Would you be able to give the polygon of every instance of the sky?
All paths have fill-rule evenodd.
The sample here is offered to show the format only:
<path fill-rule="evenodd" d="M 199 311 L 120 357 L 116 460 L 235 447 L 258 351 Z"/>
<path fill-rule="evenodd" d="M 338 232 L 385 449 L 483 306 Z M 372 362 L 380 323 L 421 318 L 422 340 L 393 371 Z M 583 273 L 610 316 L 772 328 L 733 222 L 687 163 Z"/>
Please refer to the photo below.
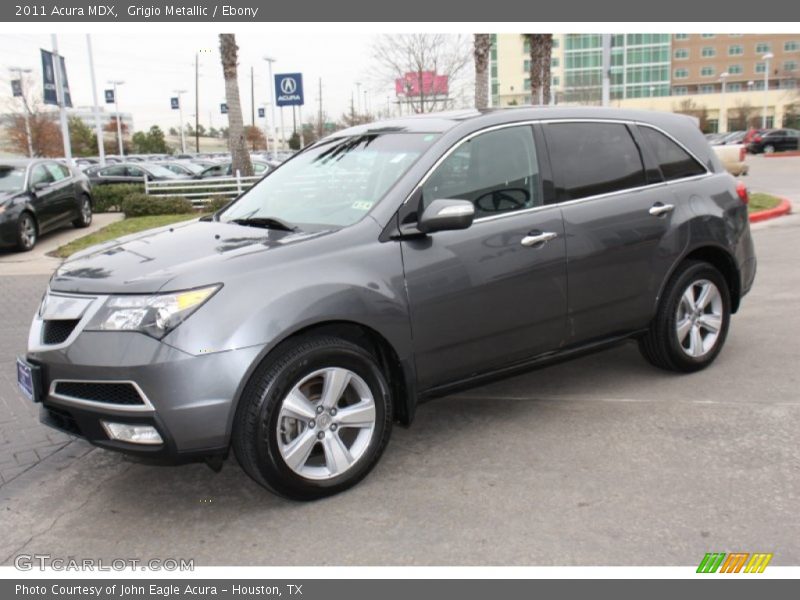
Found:
<path fill-rule="evenodd" d="M 223 79 L 218 49 L 218 35 L 211 33 L 176 35 L 155 31 L 151 33 L 92 33 L 92 41 L 99 103 L 112 111 L 113 105 L 104 105 L 103 90 L 110 87 L 106 82 L 113 79 L 126 81 L 118 90 L 119 111 L 133 113 L 134 130 L 146 129 L 155 123 L 166 130 L 179 124 L 178 110 L 170 110 L 170 98 L 178 88 L 188 90 L 183 96 L 184 122 L 193 121 L 195 92 L 194 65 L 195 54 L 201 50 L 199 75 L 200 121 L 204 126 L 225 126 L 228 119 L 220 113 L 220 103 L 225 102 Z M 357 90 L 356 82 L 361 82 L 360 105 L 368 103 L 373 110 L 385 108 L 387 95 L 394 95 L 393 86 L 379 73 L 369 51 L 375 36 L 370 33 L 270 33 L 266 35 L 251 33 L 236 34 L 239 47 L 239 83 L 245 123 L 250 124 L 250 67 L 254 67 L 255 105 L 259 106 L 269 99 L 267 65 L 262 57 L 266 54 L 277 59 L 273 66 L 274 73 L 302 71 L 306 98 L 303 118 L 308 121 L 309 111 L 318 109 L 318 78 L 322 77 L 323 108 L 328 116 L 336 119 L 349 109 L 351 94 Z M 10 67 L 33 68 L 32 76 L 40 90 L 42 73 L 39 48 L 52 49 L 50 33 L 4 33 L 0 34 L 0 112 L 7 112 L 11 100 Z M 93 105 L 86 34 L 65 33 L 58 36 L 59 51 L 64 57 L 74 107 Z M 291 109 L 286 108 L 287 128 L 291 122 Z M 256 125 L 263 125 L 256 113 Z"/>

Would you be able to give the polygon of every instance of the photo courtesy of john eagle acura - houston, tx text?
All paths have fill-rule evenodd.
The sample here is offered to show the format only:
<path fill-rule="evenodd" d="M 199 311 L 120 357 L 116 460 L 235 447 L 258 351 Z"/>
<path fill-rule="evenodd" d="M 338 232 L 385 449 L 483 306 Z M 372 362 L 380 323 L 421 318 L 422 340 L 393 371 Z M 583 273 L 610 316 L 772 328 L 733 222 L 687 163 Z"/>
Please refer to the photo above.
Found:
<path fill-rule="evenodd" d="M 307 501 L 341 492 L 364 478 L 382 456 L 394 424 L 410 425 L 420 401 L 635 338 L 646 361 L 669 371 L 688 373 L 708 367 L 722 350 L 732 318 L 755 279 L 756 263 L 747 214 L 748 192 L 723 167 L 691 116 L 609 108 L 548 107 L 451 112 L 405 117 L 352 127 L 317 141 L 272 170 L 251 189 L 213 215 L 114 240 L 74 254 L 52 276 L 30 330 L 27 352 L 16 362 L 19 385 L 38 404 L 45 423 L 104 448 L 175 463 L 204 459 L 215 468 L 231 451 L 254 481 L 285 497 Z"/>

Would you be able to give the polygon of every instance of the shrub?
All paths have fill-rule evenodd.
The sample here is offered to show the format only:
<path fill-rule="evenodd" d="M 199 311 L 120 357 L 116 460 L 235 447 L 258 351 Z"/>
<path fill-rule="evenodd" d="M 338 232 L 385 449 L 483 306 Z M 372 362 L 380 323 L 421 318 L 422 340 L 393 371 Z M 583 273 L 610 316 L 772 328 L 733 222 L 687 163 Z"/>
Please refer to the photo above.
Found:
<path fill-rule="evenodd" d="M 93 208 L 94 212 L 116 212 L 120 211 L 124 199 L 133 194 L 141 194 L 144 190 L 144 186 L 140 184 L 104 184 L 93 186 L 91 191 L 93 200 Z"/>
<path fill-rule="evenodd" d="M 121 209 L 127 217 L 133 217 L 172 214 L 186 214 L 194 212 L 194 208 L 189 200 L 180 196 L 152 196 L 141 193 L 129 195 L 122 201 Z"/>
<path fill-rule="evenodd" d="M 208 199 L 203 205 L 203 208 L 202 212 L 207 213 L 214 213 L 218 211 L 229 204 L 232 200 L 231 198 L 219 197 Z"/>

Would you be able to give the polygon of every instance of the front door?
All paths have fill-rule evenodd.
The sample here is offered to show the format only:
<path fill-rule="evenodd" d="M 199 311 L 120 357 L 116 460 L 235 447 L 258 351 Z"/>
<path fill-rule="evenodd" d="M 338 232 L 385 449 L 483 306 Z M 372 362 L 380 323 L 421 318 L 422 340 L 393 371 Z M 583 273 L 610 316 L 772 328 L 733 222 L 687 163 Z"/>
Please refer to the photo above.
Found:
<path fill-rule="evenodd" d="M 461 143 L 427 178 L 409 202 L 419 202 L 424 207 L 435 199 L 466 199 L 475 204 L 475 221 L 467 230 L 438 232 L 422 238 L 401 241 L 419 386 L 423 390 L 500 368 L 558 348 L 564 341 L 566 305 L 566 276 L 564 231 L 559 207 L 543 205 L 538 157 L 531 126 L 513 126 L 480 134 Z"/>

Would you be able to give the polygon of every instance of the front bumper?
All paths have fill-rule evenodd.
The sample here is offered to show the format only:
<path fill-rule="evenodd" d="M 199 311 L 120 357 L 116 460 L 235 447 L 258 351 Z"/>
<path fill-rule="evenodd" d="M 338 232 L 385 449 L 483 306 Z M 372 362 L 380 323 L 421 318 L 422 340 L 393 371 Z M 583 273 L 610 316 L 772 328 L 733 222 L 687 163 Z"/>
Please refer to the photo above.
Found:
<path fill-rule="evenodd" d="M 91 317 L 91 308 L 80 319 L 75 329 L 62 343 L 44 344 L 43 320 L 37 316 L 31 328 L 27 360 L 41 368 L 42 422 L 105 448 L 178 462 L 188 458 L 226 452 L 229 442 L 235 404 L 250 370 L 259 357 L 263 347 L 257 346 L 234 350 L 193 355 L 141 333 L 85 331 L 81 329 Z M 158 445 L 147 445 L 111 440 L 102 425 L 102 421 L 150 425 L 156 428 L 164 442 Z M 90 400 L 80 394 L 64 393 L 61 386 L 65 384 L 125 384 L 136 390 L 142 399 L 140 404 L 121 403 L 114 397 L 95 396 Z"/>

